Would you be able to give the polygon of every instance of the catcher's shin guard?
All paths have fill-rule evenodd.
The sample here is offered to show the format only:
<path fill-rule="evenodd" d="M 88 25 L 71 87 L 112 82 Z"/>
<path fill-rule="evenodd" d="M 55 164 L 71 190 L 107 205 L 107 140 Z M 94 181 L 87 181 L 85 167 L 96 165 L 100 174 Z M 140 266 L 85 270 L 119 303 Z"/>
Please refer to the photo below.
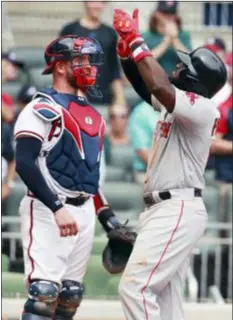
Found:
<path fill-rule="evenodd" d="M 59 294 L 57 308 L 55 314 L 54 320 L 71 320 L 75 314 L 77 309 L 81 303 L 84 291 L 84 287 L 81 283 L 74 281 L 69 280 L 66 280 L 62 281 L 62 287 Z"/>
<path fill-rule="evenodd" d="M 51 281 L 35 280 L 30 285 L 28 293 L 28 299 L 24 306 L 24 311 L 21 318 L 23 320 L 43 320 L 52 319 L 55 312 L 58 297 L 59 293 L 59 288 L 57 284 Z"/>

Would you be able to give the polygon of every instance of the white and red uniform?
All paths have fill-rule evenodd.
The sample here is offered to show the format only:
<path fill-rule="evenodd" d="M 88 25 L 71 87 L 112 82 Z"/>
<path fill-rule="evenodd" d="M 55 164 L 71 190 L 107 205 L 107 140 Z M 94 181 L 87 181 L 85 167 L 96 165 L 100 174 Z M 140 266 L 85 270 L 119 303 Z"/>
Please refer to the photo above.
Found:
<path fill-rule="evenodd" d="M 175 107 L 172 113 L 168 113 L 165 108 L 161 105 L 161 118 L 158 124 L 154 135 L 152 151 L 149 161 L 146 175 L 144 195 L 151 194 L 157 203 L 146 209 L 140 216 L 139 221 L 140 225 L 139 232 L 134 248 L 122 277 L 119 289 L 124 310 L 127 320 L 184 320 L 182 304 L 183 284 L 188 264 L 188 258 L 197 242 L 203 234 L 207 223 L 207 212 L 201 196 L 195 196 L 195 189 L 203 190 L 204 184 L 203 176 L 209 153 L 212 137 L 219 117 L 219 113 L 214 105 L 210 100 L 192 93 L 188 93 L 175 88 L 176 94 L 176 100 Z M 170 191 L 171 199 L 163 200 L 160 197 L 162 191 Z M 152 103 L 158 105 L 156 99 L 152 96 Z"/>
<path fill-rule="evenodd" d="M 21 218 L 23 248 L 24 250 L 25 274 L 26 280 L 39 279 L 60 283 L 65 279 L 81 282 L 85 273 L 93 242 L 96 209 L 100 208 L 103 200 L 98 191 L 99 171 L 105 122 L 100 114 L 88 104 L 84 98 L 72 96 L 69 101 L 71 95 L 59 94 L 51 89 L 37 94 L 32 102 L 28 104 L 20 114 L 17 120 L 14 131 L 15 139 L 22 137 L 33 137 L 39 139 L 42 143 L 41 152 L 36 162 L 50 190 L 57 196 L 77 222 L 78 234 L 72 237 L 62 238 L 58 227 L 55 221 L 54 213 L 33 195 L 29 189 L 21 203 L 19 210 Z M 89 198 L 82 206 L 76 206 L 65 203 L 67 197 L 75 198 L 81 195 Z"/>

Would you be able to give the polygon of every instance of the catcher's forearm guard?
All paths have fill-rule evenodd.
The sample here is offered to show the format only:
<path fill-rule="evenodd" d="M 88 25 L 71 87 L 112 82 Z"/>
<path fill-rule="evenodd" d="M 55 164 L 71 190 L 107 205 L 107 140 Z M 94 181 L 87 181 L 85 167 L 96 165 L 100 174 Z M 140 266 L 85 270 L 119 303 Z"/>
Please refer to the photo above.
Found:
<path fill-rule="evenodd" d="M 119 228 L 121 227 L 121 223 L 120 223 L 110 207 L 105 207 L 98 215 L 98 219 L 101 224 L 106 232 L 108 233 L 109 231 L 114 229 Z"/>

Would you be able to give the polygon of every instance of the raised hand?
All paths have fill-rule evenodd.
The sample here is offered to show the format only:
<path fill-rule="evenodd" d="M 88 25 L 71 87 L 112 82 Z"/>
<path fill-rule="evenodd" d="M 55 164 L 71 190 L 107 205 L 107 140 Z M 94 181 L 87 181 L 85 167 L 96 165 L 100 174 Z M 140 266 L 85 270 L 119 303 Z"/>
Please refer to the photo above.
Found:
<path fill-rule="evenodd" d="M 133 13 L 132 17 L 127 13 L 123 10 L 119 9 L 115 9 L 113 21 L 113 26 L 116 31 L 122 39 L 126 41 L 128 44 L 140 35 L 139 31 L 138 14 L 139 13 L 138 9 L 135 9 Z"/>

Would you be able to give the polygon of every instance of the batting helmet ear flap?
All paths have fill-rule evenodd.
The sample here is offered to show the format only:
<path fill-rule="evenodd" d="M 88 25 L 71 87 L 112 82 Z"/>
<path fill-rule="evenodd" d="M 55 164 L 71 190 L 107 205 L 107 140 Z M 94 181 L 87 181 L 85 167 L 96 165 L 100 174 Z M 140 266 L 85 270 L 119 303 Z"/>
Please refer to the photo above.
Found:
<path fill-rule="evenodd" d="M 172 84 L 173 84 L 178 88 L 182 90 L 184 90 L 188 92 L 193 92 L 203 96 L 204 97 L 208 97 L 208 90 L 201 80 L 197 78 L 194 74 L 193 75 L 185 64 L 184 65 L 185 67 L 180 71 L 178 79 L 171 77 L 169 77 L 170 80 Z"/>

